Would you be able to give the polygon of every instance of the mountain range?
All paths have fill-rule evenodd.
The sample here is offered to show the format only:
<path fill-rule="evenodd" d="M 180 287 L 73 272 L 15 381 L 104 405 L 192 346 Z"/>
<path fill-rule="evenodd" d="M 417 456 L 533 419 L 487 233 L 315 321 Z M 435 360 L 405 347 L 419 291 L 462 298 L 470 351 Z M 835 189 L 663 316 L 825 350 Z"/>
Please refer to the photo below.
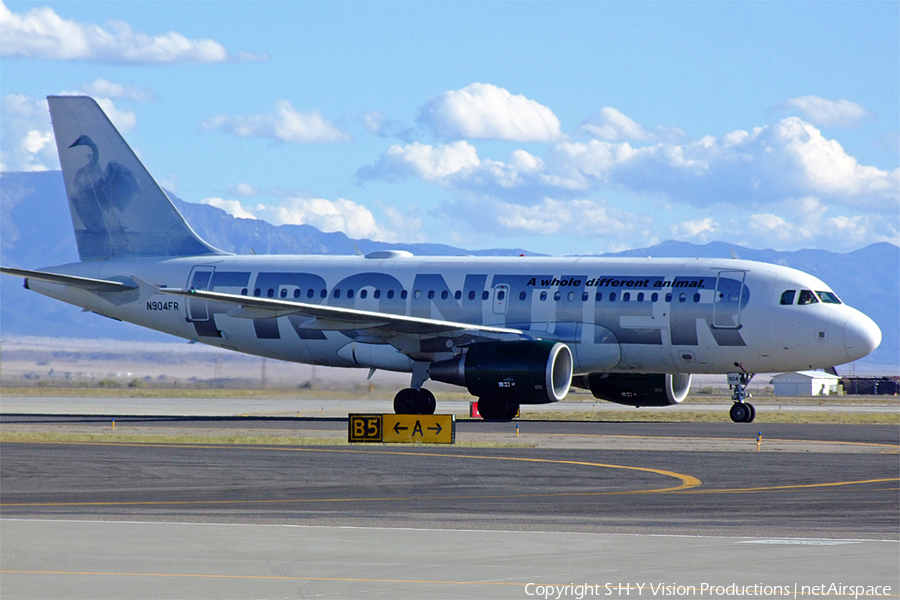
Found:
<path fill-rule="evenodd" d="M 864 370 L 895 374 L 900 373 L 900 247 L 887 243 L 876 243 L 846 254 L 814 249 L 793 251 L 757 250 L 717 241 L 700 246 L 671 240 L 650 247 L 596 256 L 645 257 L 727 258 L 731 256 L 792 267 L 813 274 L 829 284 L 842 300 L 866 313 L 877 322 L 883 333 L 882 345 L 872 354 L 856 364 Z M 78 261 L 70 215 L 60 171 L 0 173 L 0 261 L 5 266 L 32 269 Z M 207 205 L 185 202 L 169 193 L 178 209 L 201 237 L 219 249 L 240 254 L 351 254 L 386 249 L 406 250 L 418 255 L 475 255 L 488 256 L 537 255 L 524 249 L 468 250 L 440 244 L 400 244 L 350 238 L 341 232 L 326 233 L 308 225 L 273 225 L 262 220 L 238 219 L 220 209 Z M 116 322 L 22 289 L 21 280 L 6 276 L 0 278 L 0 334 L 151 341 L 174 341 L 170 336 L 129 324 Z"/>

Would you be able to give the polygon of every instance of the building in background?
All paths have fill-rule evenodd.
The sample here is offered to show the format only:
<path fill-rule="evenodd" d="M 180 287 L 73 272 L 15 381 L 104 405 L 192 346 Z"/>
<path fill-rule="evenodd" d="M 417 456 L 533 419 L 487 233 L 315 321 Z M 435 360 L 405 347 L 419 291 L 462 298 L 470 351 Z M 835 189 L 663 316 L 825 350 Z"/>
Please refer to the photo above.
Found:
<path fill-rule="evenodd" d="M 839 376 L 819 371 L 803 371 L 780 374 L 772 378 L 770 382 L 774 388 L 775 396 L 812 396 L 835 395 L 842 393 L 841 380 Z"/>

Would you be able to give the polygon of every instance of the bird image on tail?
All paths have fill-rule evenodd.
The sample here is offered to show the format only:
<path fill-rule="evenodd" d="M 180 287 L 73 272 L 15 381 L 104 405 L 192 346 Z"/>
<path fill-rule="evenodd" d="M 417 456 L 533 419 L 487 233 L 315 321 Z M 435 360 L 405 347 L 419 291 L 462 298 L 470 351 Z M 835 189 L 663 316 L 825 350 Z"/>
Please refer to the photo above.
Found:
<path fill-rule="evenodd" d="M 86 261 L 120 258 L 197 256 L 224 254 L 202 240 L 190 227 L 96 103 L 91 98 L 75 96 L 52 96 L 48 99 L 80 260 Z"/>

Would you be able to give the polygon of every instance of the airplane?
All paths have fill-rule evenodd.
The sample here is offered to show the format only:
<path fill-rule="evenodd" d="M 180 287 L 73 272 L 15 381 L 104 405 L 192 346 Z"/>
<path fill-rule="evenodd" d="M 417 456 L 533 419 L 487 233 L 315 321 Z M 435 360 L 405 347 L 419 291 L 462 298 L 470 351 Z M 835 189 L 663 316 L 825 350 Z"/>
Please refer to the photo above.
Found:
<path fill-rule="evenodd" d="M 234 255 L 208 245 L 191 228 L 94 100 L 83 96 L 49 96 L 49 106 L 80 262 L 33 270 L 2 267 L 1 272 L 23 278 L 28 289 L 102 315 L 216 347 L 292 362 L 410 373 L 410 386 L 397 392 L 392 406 L 397 414 L 433 414 L 436 398 L 424 385 L 429 379 L 465 387 L 478 401 L 479 413 L 487 420 L 512 420 L 522 405 L 562 401 L 572 386 L 588 390 L 597 398 L 629 406 L 662 406 L 679 404 L 687 397 L 693 374 L 725 374 L 732 393 L 731 420 L 749 424 L 756 414 L 746 389 L 754 373 L 829 368 L 865 357 L 881 344 L 881 331 L 869 317 L 842 302 L 824 282 L 797 269 L 740 259 L 655 259 L 572 257 L 425 257 L 398 250 L 375 251 L 364 256 Z"/>

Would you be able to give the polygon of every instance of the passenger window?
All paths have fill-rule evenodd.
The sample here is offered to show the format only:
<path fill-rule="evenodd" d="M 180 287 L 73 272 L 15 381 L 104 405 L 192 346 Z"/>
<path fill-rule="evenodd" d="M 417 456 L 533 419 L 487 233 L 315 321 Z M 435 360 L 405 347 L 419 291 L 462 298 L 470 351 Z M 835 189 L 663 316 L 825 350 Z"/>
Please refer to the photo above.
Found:
<path fill-rule="evenodd" d="M 525 291 L 521 291 L 519 295 L 519 300 L 521 301 L 525 301 L 527 297 L 527 293 Z"/>
<path fill-rule="evenodd" d="M 667 293 L 665 296 L 665 302 L 670 303 L 672 300 L 672 295 L 671 293 Z"/>
<path fill-rule="evenodd" d="M 643 292 L 639 292 L 637 296 L 637 301 L 639 302 L 643 302 L 644 300 L 644 294 Z"/>
<path fill-rule="evenodd" d="M 783 305 L 793 305 L 794 299 L 796 293 L 795 290 L 787 290 L 781 295 L 780 304 Z"/>
<path fill-rule="evenodd" d="M 297 289 L 295 289 L 293 293 L 293 297 L 296 299 L 300 297 L 301 293 L 301 291 L 298 287 Z"/>
<path fill-rule="evenodd" d="M 314 294 L 314 290 L 313 289 L 309 289 L 307 293 L 307 298 L 313 298 Z"/>
<path fill-rule="evenodd" d="M 653 293 L 651 296 L 651 302 L 657 302 L 659 297 L 658 293 Z"/>
<path fill-rule="evenodd" d="M 287 289 L 282 288 L 280 292 L 280 297 L 282 298 L 286 298 L 287 296 Z"/>
<path fill-rule="evenodd" d="M 429 290 L 428 295 L 428 299 L 433 300 L 435 297 L 435 293 L 433 290 Z"/>
<path fill-rule="evenodd" d="M 573 302 L 575 299 L 575 292 L 569 292 L 568 297 L 567 295 L 568 299 L 569 302 Z"/>
<path fill-rule="evenodd" d="M 334 289 L 333 292 L 333 297 L 336 299 L 340 298 L 341 294 L 340 289 Z"/>
<path fill-rule="evenodd" d="M 625 302 L 629 302 L 631 297 L 630 292 L 624 292 L 622 296 L 622 301 Z"/>
<path fill-rule="evenodd" d="M 381 294 L 380 290 L 376 289 L 373 293 L 373 298 L 378 299 L 379 299 Z"/>
<path fill-rule="evenodd" d="M 602 292 L 597 292 L 595 298 L 596 302 L 598 302 L 602 301 Z"/>
<path fill-rule="evenodd" d="M 367 292 L 368 291 L 364 289 L 360 291 L 359 296 L 362 299 L 366 299 L 368 294 Z"/>
<path fill-rule="evenodd" d="M 443 290 L 441 294 L 441 299 L 443 300 L 447 300 L 449 296 L 449 292 L 447 290 Z"/>
<path fill-rule="evenodd" d="M 842 304 L 842 303 L 833 292 L 820 291 L 816 291 L 816 293 L 823 303 L 834 304 Z"/>
<path fill-rule="evenodd" d="M 686 302 L 687 297 L 685 293 L 681 293 L 679 296 L 679 302 L 683 303 Z"/>
<path fill-rule="evenodd" d="M 701 297 L 700 293 L 695 293 L 693 297 L 694 304 L 695 303 L 699 303 L 701 299 Z"/>
<path fill-rule="evenodd" d="M 387 293 L 387 298 L 392 300 L 395 294 L 394 290 L 388 290 Z"/>
<path fill-rule="evenodd" d="M 454 297 L 456 300 L 460 300 L 462 296 L 462 292 L 459 290 L 457 290 L 454 295 Z"/>
<path fill-rule="evenodd" d="M 489 293 L 488 291 L 484 291 L 482 295 L 482 300 L 486 301 L 489 297 Z"/>
<path fill-rule="evenodd" d="M 611 302 L 615 302 L 616 298 L 616 294 L 615 292 L 611 292 L 609 295 L 609 301 Z"/>
<path fill-rule="evenodd" d="M 269 288 L 267 292 L 267 297 L 272 298 L 274 297 L 274 290 L 273 288 Z"/>
<path fill-rule="evenodd" d="M 323 288 L 320 293 L 320 297 L 324 299 L 327 298 L 327 290 Z"/>
<path fill-rule="evenodd" d="M 407 299 L 408 295 L 408 291 L 406 290 L 402 290 L 400 296 L 403 300 Z"/>
<path fill-rule="evenodd" d="M 247 296 L 248 292 L 248 289 L 246 288 L 242 288 L 241 293 L 239 293 L 243 296 Z"/>
<path fill-rule="evenodd" d="M 589 299 L 589 293 L 587 292 L 583 292 L 582 295 L 582 300 L 583 302 L 587 302 Z"/>
<path fill-rule="evenodd" d="M 497 293 L 497 300 L 499 301 L 503 301 L 505 298 L 505 291 L 503 290 L 499 290 Z"/>
<path fill-rule="evenodd" d="M 474 300 L 476 295 L 475 291 L 470 291 L 468 294 L 468 299 L 470 300 Z"/>
<path fill-rule="evenodd" d="M 347 298 L 353 298 L 354 294 L 354 290 L 353 289 L 349 289 L 347 293 Z"/>
<path fill-rule="evenodd" d="M 798 305 L 807 305 L 819 302 L 818 300 L 813 292 L 809 290 L 801 290 L 798 301 Z"/>
<path fill-rule="evenodd" d="M 554 301 L 559 301 L 561 298 L 561 293 L 557 291 L 557 292 L 554 293 Z"/>
<path fill-rule="evenodd" d="M 542 291 L 540 294 L 540 300 L 542 301 L 546 301 L 548 296 L 547 292 L 546 291 Z"/>

